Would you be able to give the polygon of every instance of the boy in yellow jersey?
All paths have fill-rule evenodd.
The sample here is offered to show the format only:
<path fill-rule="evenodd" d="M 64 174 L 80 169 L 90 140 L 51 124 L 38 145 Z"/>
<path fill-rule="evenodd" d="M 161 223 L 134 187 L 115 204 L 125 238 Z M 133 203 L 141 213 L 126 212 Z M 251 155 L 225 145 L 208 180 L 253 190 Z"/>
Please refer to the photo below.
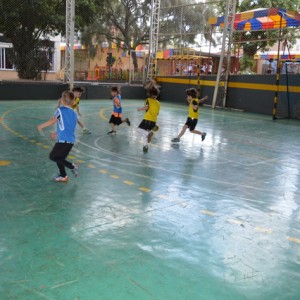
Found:
<path fill-rule="evenodd" d="M 187 101 L 189 104 L 188 117 L 186 122 L 181 131 L 177 137 L 172 139 L 171 141 L 175 143 L 180 142 L 180 138 L 184 135 L 185 131 L 189 128 L 190 132 L 196 134 L 201 135 L 202 139 L 203 142 L 207 134 L 205 132 L 201 132 L 197 130 L 195 130 L 196 125 L 197 125 L 199 113 L 199 105 L 203 102 L 209 97 L 206 96 L 201 99 L 197 99 L 197 93 L 196 89 L 192 88 L 187 90 L 186 91 Z"/>
<path fill-rule="evenodd" d="M 81 116 L 79 109 L 80 98 L 83 92 L 84 92 L 84 88 L 80 87 L 74 87 L 72 90 L 73 93 L 75 97 L 75 100 L 72 108 L 77 111 L 78 116 Z M 78 125 L 83 129 L 83 133 L 86 134 L 91 134 L 91 132 L 84 126 L 83 122 L 79 119 L 78 120 Z"/>
<path fill-rule="evenodd" d="M 148 143 L 150 143 L 154 133 L 152 132 L 158 130 L 158 126 L 156 125 L 157 117 L 159 113 L 160 108 L 160 104 L 158 100 L 156 100 L 157 97 L 159 93 L 158 89 L 154 86 L 153 86 L 148 90 L 148 94 L 149 98 L 146 99 L 145 104 L 143 107 L 136 109 L 139 111 L 145 111 L 144 117 L 142 121 L 139 126 L 138 131 L 142 134 L 143 138 L 143 151 L 146 152 L 148 151 Z"/>
<path fill-rule="evenodd" d="M 76 111 L 79 117 L 81 114 L 79 110 L 80 96 L 81 98 L 82 93 L 84 93 L 84 88 L 80 87 L 74 87 L 72 90 L 73 93 L 75 98 L 74 102 L 72 106 L 73 110 L 77 110 Z M 83 133 L 86 134 L 91 134 L 91 133 L 84 125 L 82 121 L 78 118 L 77 122 L 79 126 L 83 129 Z M 63 100 L 64 99 L 60 99 L 59 98 L 58 103 L 56 108 L 58 108 L 63 105 L 64 105 Z"/>

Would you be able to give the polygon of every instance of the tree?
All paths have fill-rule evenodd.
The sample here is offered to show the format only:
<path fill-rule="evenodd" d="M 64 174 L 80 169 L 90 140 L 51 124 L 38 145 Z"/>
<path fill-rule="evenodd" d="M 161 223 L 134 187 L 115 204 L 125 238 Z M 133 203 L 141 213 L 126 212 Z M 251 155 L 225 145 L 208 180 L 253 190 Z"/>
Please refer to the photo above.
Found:
<path fill-rule="evenodd" d="M 107 3 L 103 13 L 99 13 L 93 24 L 86 27 L 82 33 L 82 42 L 89 47 L 91 56 L 95 55 L 95 41 L 99 43 L 106 41 L 112 43 L 116 43 L 118 47 L 122 47 L 125 50 L 133 50 L 139 45 L 149 43 L 151 3 L 151 0 L 112 0 Z M 209 13 L 209 10 L 205 10 L 205 5 L 198 4 L 184 7 L 185 18 L 181 18 L 181 9 L 161 9 L 160 28 L 161 33 L 159 41 L 164 48 L 167 44 L 177 47 L 184 46 L 194 42 L 195 36 L 200 33 L 208 31 L 206 25 Z M 164 6 L 180 6 L 190 4 L 195 1 L 189 0 L 170 0 L 163 3 Z M 135 51 L 131 51 L 135 70 L 138 66 Z M 179 23 L 182 28 L 182 34 L 172 34 L 178 27 Z"/>
<path fill-rule="evenodd" d="M 82 42 L 89 47 L 91 56 L 96 54 L 94 44 L 95 40 L 100 44 L 104 41 L 117 44 L 117 46 L 129 51 L 134 49 L 139 45 L 148 43 L 149 33 L 149 24 L 150 6 L 151 0 L 112 0 L 107 2 L 102 12 L 99 13 L 90 26 L 86 26 L 82 33 Z M 132 52 L 134 67 L 136 70 L 138 67 L 137 60 L 134 50 Z"/>
<path fill-rule="evenodd" d="M 40 51 L 43 51 L 43 40 L 49 40 L 51 36 L 54 36 L 65 32 L 65 0 L 41 0 L 37 1 L 29 0 L 0 0 L 0 32 L 12 42 L 14 51 L 11 57 L 13 63 L 18 73 L 19 78 L 24 79 L 37 79 L 45 63 L 39 63 Z M 101 8 L 104 0 L 76 0 L 76 25 L 78 29 L 91 22 L 93 14 Z"/>
<path fill-rule="evenodd" d="M 210 40 L 210 28 L 207 22 L 209 17 L 217 13 L 213 4 L 216 1 L 210 0 L 204 2 L 206 3 L 197 2 L 196 4 L 194 0 L 169 0 L 164 2 L 164 6 L 161 10 L 160 23 L 160 38 L 164 45 L 167 43 L 172 45 L 176 48 L 187 47 L 195 42 L 196 35 L 203 34 L 206 40 Z"/>

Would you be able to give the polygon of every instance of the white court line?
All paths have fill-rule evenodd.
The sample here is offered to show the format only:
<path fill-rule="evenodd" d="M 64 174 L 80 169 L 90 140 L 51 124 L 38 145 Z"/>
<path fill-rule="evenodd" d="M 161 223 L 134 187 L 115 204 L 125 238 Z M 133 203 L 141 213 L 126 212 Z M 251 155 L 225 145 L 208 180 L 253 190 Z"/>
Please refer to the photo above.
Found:
<path fill-rule="evenodd" d="M 269 192 L 274 190 L 272 189 L 274 188 L 266 189 L 248 185 L 238 184 L 221 180 L 211 179 L 206 177 L 185 173 L 180 172 L 171 170 L 166 168 L 152 165 L 149 165 L 144 163 L 140 163 L 140 164 L 149 168 L 150 168 L 168 173 L 179 175 L 205 181 L 221 184 L 226 186 L 243 188 Z M 97 151 L 101 151 L 101 150 L 95 147 L 88 145 L 84 143 L 80 142 L 82 144 L 87 146 L 88 147 Z M 124 158 L 128 161 L 129 159 Z"/>

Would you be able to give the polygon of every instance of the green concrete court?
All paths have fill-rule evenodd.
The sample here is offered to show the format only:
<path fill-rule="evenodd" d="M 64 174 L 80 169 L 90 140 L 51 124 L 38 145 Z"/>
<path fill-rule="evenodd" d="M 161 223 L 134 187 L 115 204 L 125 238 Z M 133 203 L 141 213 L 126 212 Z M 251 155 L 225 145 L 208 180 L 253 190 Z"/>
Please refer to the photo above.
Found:
<path fill-rule="evenodd" d="M 154 138 L 147 154 L 143 154 L 141 140 L 136 129 L 143 115 L 135 109 L 143 105 L 143 101 L 124 101 L 124 115 L 131 119 L 132 127 L 120 126 L 117 136 L 107 136 L 109 118 L 112 106 L 111 101 L 81 101 L 81 108 L 84 121 L 93 134 L 85 135 L 77 128 L 77 142 L 69 158 L 80 163 L 80 177 L 76 179 L 69 173 L 69 183 L 54 183 L 50 178 L 57 173 L 56 165 L 47 158 L 54 141 L 49 138 L 51 130 L 45 130 L 46 137 L 39 136 L 34 126 L 45 121 L 53 114 L 56 101 L 48 101 L 4 101 L 0 103 L 1 146 L 0 165 L 1 202 L 0 219 L 0 300 L 27 300 L 44 299 L 67 300 L 139 300 L 156 299 L 160 300 L 261 299 L 300 299 L 300 137 L 300 122 L 283 120 L 272 121 L 270 116 L 202 108 L 197 128 L 207 132 L 207 139 L 202 143 L 199 137 L 186 133 L 178 147 L 171 145 L 170 141 L 178 132 L 186 120 L 187 106 L 162 103 L 159 119 L 160 130 Z"/>

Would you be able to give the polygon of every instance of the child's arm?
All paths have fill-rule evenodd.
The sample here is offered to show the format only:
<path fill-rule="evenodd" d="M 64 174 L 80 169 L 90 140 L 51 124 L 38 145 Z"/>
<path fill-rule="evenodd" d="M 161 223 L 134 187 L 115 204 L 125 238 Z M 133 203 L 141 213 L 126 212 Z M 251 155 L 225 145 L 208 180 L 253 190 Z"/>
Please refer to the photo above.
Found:
<path fill-rule="evenodd" d="M 148 110 L 149 106 L 147 105 L 146 105 L 143 107 L 137 108 L 137 111 L 144 111 Z"/>
<path fill-rule="evenodd" d="M 149 108 L 149 103 L 147 98 L 146 101 L 144 103 L 145 105 L 143 107 L 137 108 L 137 111 L 147 111 Z"/>
<path fill-rule="evenodd" d="M 121 104 L 118 98 L 116 96 L 114 99 L 114 103 L 119 109 L 121 106 Z"/>
<path fill-rule="evenodd" d="M 208 99 L 208 96 L 206 96 L 198 100 L 199 102 L 200 105 L 202 103 Z"/>
<path fill-rule="evenodd" d="M 76 108 L 77 114 L 80 116 L 82 116 L 79 110 L 79 105 L 77 105 Z"/>
<path fill-rule="evenodd" d="M 46 122 L 43 123 L 37 126 L 38 131 L 40 132 L 45 128 L 51 126 L 55 124 L 57 120 L 54 116 L 53 118 L 52 118 Z"/>

